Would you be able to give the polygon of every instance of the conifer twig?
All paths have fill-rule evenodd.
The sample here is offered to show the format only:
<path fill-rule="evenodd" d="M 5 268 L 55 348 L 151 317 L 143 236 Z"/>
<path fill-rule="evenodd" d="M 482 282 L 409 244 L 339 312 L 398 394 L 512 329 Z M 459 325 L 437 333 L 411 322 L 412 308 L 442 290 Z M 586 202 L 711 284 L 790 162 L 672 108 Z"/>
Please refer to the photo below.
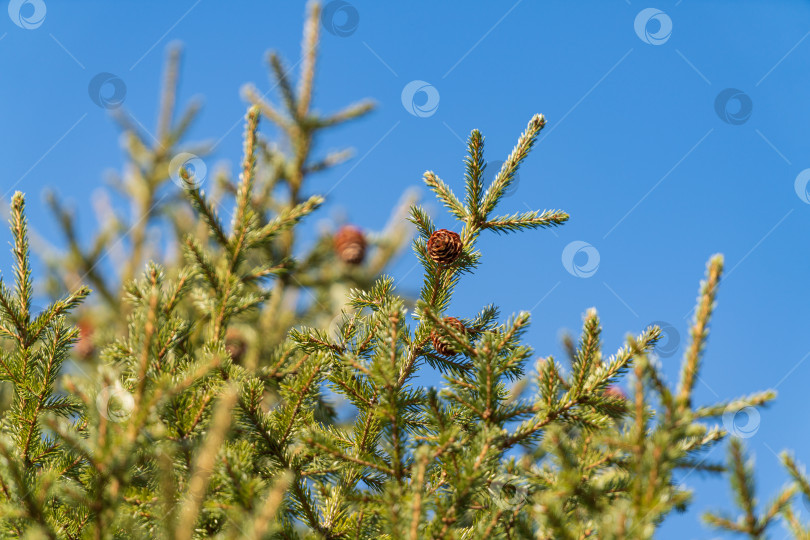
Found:
<path fill-rule="evenodd" d="M 709 330 L 709 323 L 715 304 L 717 289 L 723 269 L 723 257 L 715 254 L 710 260 L 707 266 L 707 273 L 705 281 L 701 284 L 701 290 L 696 308 L 694 322 L 690 332 L 692 339 L 684 357 L 678 395 L 678 401 L 681 407 L 686 408 L 690 407 L 692 392 L 696 383 L 701 357 L 707 341 Z"/>

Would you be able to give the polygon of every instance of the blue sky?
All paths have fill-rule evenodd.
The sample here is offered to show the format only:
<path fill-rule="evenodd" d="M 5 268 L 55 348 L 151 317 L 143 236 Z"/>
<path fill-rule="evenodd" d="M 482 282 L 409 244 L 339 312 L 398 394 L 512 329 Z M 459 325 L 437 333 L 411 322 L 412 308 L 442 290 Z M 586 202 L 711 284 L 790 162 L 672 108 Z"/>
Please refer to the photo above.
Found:
<path fill-rule="evenodd" d="M 726 269 L 696 400 L 706 403 L 776 386 L 779 400 L 761 415 L 756 431 L 747 441 L 757 460 L 761 499 L 767 499 L 786 479 L 774 453 L 792 447 L 801 461 L 810 462 L 810 432 L 795 422 L 810 413 L 805 387 L 810 376 L 808 295 L 810 208 L 805 169 L 809 169 L 810 2 L 602 0 L 598 2 L 520 1 L 516 3 L 374 2 L 355 0 L 333 20 L 333 33 L 324 32 L 315 106 L 325 113 L 367 96 L 379 107 L 368 119 L 340 128 L 320 141 L 319 153 L 348 144 L 358 151 L 354 160 L 314 179 L 310 191 L 330 194 L 321 218 L 343 212 L 362 227 L 380 229 L 405 188 L 421 185 L 421 174 L 429 168 L 461 192 L 465 137 L 476 127 L 487 137 L 487 158 L 503 161 L 533 113 L 543 113 L 549 122 L 502 211 L 560 207 L 572 216 L 560 229 L 482 238 L 483 263 L 477 274 L 463 279 L 453 305 L 454 315 L 471 316 L 486 303 L 498 302 L 504 314 L 531 309 L 534 323 L 527 337 L 539 355 L 560 355 L 560 330 L 578 330 L 584 310 L 595 305 L 603 320 L 606 351 L 616 350 L 628 332 L 636 333 L 655 320 L 669 323 L 682 337 L 677 352 L 661 361 L 674 382 L 698 285 L 710 254 L 725 253 Z M 90 193 L 102 184 L 104 170 L 122 167 L 118 129 L 88 95 L 89 82 L 99 73 L 114 73 L 126 87 L 124 106 L 144 125 L 153 129 L 166 44 L 179 39 L 185 46 L 180 103 L 201 94 L 206 105 L 190 139 L 220 141 L 208 164 L 239 162 L 244 104 L 238 89 L 248 81 L 269 89 L 263 55 L 274 47 L 292 64 L 298 60 L 303 3 L 195 0 L 165 2 L 39 1 L 45 8 L 12 2 L 16 23 L 0 9 L 0 161 L 3 165 L 0 187 L 6 201 L 14 188 L 27 192 L 31 225 L 51 238 L 59 237 L 39 194 L 50 186 L 81 211 L 90 211 Z M 694 474 L 683 479 L 698 490 L 693 509 L 728 503 L 727 483 Z M 669 519 L 660 538 L 717 538 L 700 524 L 696 510 Z M 421 280 L 410 253 L 392 269 L 404 291 L 416 291 Z M 414 80 L 422 91 L 403 106 L 403 90 Z M 563 265 L 563 252 L 573 241 L 576 254 Z M 434 205 L 440 226 L 455 225 Z M 88 214 L 80 224 L 85 233 L 94 227 Z M 4 250 L 0 264 L 8 272 L 11 256 Z M 726 459 L 719 449 L 709 459 Z"/>

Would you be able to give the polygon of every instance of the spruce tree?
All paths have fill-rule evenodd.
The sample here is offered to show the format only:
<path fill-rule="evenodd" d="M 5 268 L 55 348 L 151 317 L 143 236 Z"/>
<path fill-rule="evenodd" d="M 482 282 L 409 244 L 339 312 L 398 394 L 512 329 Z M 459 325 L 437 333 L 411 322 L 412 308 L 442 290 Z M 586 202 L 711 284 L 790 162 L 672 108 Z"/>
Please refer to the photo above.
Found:
<path fill-rule="evenodd" d="M 677 385 L 666 382 L 653 350 L 662 332 L 655 326 L 642 329 L 613 354 L 603 353 L 598 312 L 586 310 L 580 340 L 565 339 L 566 358 L 538 357 L 523 339 L 531 318 L 525 312 L 503 318 L 496 305 L 484 305 L 473 317 L 453 311 L 456 286 L 487 256 L 477 248 L 480 235 L 522 233 L 564 225 L 569 216 L 559 209 L 500 214 L 499 206 L 547 121 L 534 115 L 490 183 L 485 181 L 484 135 L 474 130 L 468 138 L 462 197 L 432 171 L 423 180 L 454 221 L 453 230 L 437 229 L 429 213 L 411 200 L 407 216 L 398 210 L 382 234 L 372 235 L 351 226 L 323 234 L 308 251 L 297 250 L 299 224 L 318 211 L 324 197 L 309 193 L 307 178 L 348 158 L 346 151 L 314 158 L 313 139 L 323 130 L 363 115 L 372 107 L 365 102 L 325 117 L 312 112 L 320 8 L 313 4 L 306 24 L 300 80 L 294 86 L 279 56 L 268 58 L 282 97 L 278 107 L 248 86 L 243 159 L 237 180 L 222 172 L 210 193 L 195 169 L 172 166 L 177 154 L 204 155 L 205 147 L 182 147 L 181 141 L 197 110 L 194 105 L 173 123 L 179 52 L 170 53 L 156 141 L 149 141 L 121 115 L 129 163 L 118 185 L 134 209 L 130 216 L 110 214 L 88 250 L 78 238 L 72 214 L 52 197 L 52 205 L 65 231 L 69 253 L 67 265 L 50 265 L 45 289 L 59 298 L 36 310 L 23 194 L 16 192 L 10 205 L 14 284 L 0 283 L 0 378 L 9 395 L 0 415 L 0 530 L 8 538 L 411 538 L 650 539 L 668 514 L 688 508 L 692 492 L 678 481 L 678 470 L 690 469 L 729 474 L 741 515 L 706 514 L 709 525 L 761 539 L 776 519 L 783 518 L 797 539 L 810 535 L 793 510 L 799 496 L 810 497 L 810 481 L 791 455 L 782 456 L 792 482 L 760 511 L 742 444 L 731 439 L 729 466 L 704 460 L 706 450 L 726 439 L 721 416 L 765 404 L 776 396 L 768 391 L 713 404 L 696 404 L 693 393 L 703 361 L 724 262 L 719 254 L 708 261 Z M 384 270 L 406 242 L 406 218 L 415 228 L 413 255 L 422 264 L 423 286 L 414 299 L 398 292 Z M 149 231 L 163 217 L 170 224 L 178 257 L 161 257 L 149 242 Z M 132 228 L 121 273 L 104 272 L 104 254 L 122 240 L 126 228 Z M 288 150 L 263 138 L 259 125 L 269 120 L 281 129 Z M 337 395 L 350 405 L 353 415 L 341 421 L 330 397 Z M 82 374 L 64 375 L 61 369 L 66 359 L 84 367 Z M 419 373 L 440 373 L 440 386 L 424 386 Z M 313 302 L 297 302 L 301 293 L 312 295 Z M 219 214 L 230 203 L 228 224 Z"/>

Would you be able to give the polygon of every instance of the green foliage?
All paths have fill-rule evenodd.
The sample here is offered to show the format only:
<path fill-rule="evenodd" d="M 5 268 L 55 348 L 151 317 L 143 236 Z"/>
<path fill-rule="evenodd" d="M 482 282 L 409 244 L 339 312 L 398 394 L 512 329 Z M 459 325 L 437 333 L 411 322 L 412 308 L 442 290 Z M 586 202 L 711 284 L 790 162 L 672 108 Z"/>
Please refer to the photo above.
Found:
<path fill-rule="evenodd" d="M 10 538 L 477 538 L 602 539 L 651 538 L 666 516 L 689 506 L 691 493 L 679 480 L 679 470 L 725 471 L 723 464 L 707 463 L 704 454 L 727 435 L 717 421 L 723 414 L 766 404 L 775 394 L 767 392 L 709 405 L 694 405 L 693 392 L 702 364 L 723 265 L 720 255 L 709 260 L 677 386 L 666 383 L 652 351 L 661 333 L 655 326 L 641 330 L 612 355 L 602 352 L 601 323 L 595 309 L 586 311 L 579 341 L 565 340 L 568 359 L 539 358 L 523 339 L 531 319 L 526 312 L 503 319 L 494 304 L 462 320 L 464 331 L 448 323 L 457 284 L 486 256 L 475 246 L 483 231 L 504 234 L 563 225 L 569 216 L 558 209 L 496 215 L 499 204 L 546 122 L 535 115 L 489 186 L 484 184 L 484 137 L 476 130 L 469 137 L 463 201 L 432 171 L 423 178 L 461 230 L 462 253 L 451 265 L 434 262 L 425 247 L 436 226 L 425 209 L 412 204 L 409 219 L 417 229 L 412 248 L 423 269 L 423 285 L 416 300 L 398 294 L 393 278 L 380 274 L 405 239 L 399 212 L 367 263 L 355 269 L 336 260 L 327 233 L 309 250 L 296 250 L 297 226 L 316 212 L 324 198 L 305 195 L 305 178 L 346 158 L 345 152 L 311 160 L 312 137 L 319 131 L 364 114 L 371 107 L 362 103 L 325 118 L 311 113 L 319 8 L 315 5 L 306 24 L 301 78 L 295 87 L 278 55 L 269 58 L 281 95 L 281 110 L 249 88 L 242 168 L 237 183 L 222 177 L 219 192 L 207 193 L 190 169 L 177 170 L 182 198 L 172 196 L 162 209 L 177 233 L 179 258 L 147 261 L 147 227 L 160 190 L 169 187 L 171 157 L 197 109 L 171 124 L 178 58 L 172 56 L 155 146 L 130 129 L 128 143 L 135 170 L 125 183 L 137 204 L 131 256 L 118 281 L 97 269 L 122 223 L 108 224 L 88 252 L 78 244 L 69 212 L 54 203 L 67 235 L 72 258 L 63 273 L 51 267 L 51 293 L 81 274 L 98 289 L 93 310 L 98 352 L 70 357 L 80 332 L 68 321 L 90 291 L 82 286 L 35 315 L 23 196 L 15 193 L 10 214 L 15 265 L 12 289 L 0 281 L 0 380 L 12 392 L 0 424 L 0 534 Z M 738 441 L 731 440 L 729 469 L 740 518 L 708 514 L 710 525 L 760 538 L 780 515 L 797 538 L 809 536 L 791 508 L 796 494 L 810 495 L 810 481 L 789 454 L 782 457 L 793 482 L 758 514 L 751 471 Z M 286 153 L 261 138 L 261 118 L 279 125 L 291 149 Z M 89 369 L 81 374 L 59 376 L 67 358 Z M 459 352 L 449 357 L 435 350 L 434 335 Z M 440 373 L 440 388 L 425 386 L 421 374 Z M 233 202 L 228 225 L 218 216 L 226 201 Z M 348 419 L 337 414 L 336 397 L 346 404 Z M 304 291 L 314 300 L 303 307 L 296 299 Z M 249 342 L 245 351 L 238 348 L 234 334 Z M 617 388 L 627 379 L 630 397 Z"/>

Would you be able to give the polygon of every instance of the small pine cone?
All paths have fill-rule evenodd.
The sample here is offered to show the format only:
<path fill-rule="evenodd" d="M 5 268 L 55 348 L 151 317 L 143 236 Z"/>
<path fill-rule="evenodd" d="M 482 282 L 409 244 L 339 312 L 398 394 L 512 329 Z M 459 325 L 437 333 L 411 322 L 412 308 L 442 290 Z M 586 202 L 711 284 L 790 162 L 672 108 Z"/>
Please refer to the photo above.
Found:
<path fill-rule="evenodd" d="M 357 265 L 361 263 L 365 257 L 366 245 L 366 241 L 362 231 L 358 228 L 350 225 L 346 225 L 341 227 L 334 237 L 334 247 L 340 259 L 348 264 Z"/>
<path fill-rule="evenodd" d="M 627 396 L 623 390 L 620 387 L 613 385 L 606 387 L 603 393 L 603 396 L 623 399 L 627 400 Z"/>
<path fill-rule="evenodd" d="M 225 348 L 235 363 L 240 364 L 244 356 L 247 349 L 247 343 L 242 333 L 235 328 L 228 328 L 225 338 Z"/>
<path fill-rule="evenodd" d="M 92 356 L 95 351 L 95 346 L 93 341 L 94 327 L 88 318 L 83 318 L 78 321 L 77 325 L 79 330 L 79 337 L 75 349 L 79 357 L 83 359 L 87 359 Z"/>
<path fill-rule="evenodd" d="M 448 265 L 454 262 L 462 252 L 463 246 L 460 236 L 455 232 L 445 229 L 440 229 L 432 233 L 427 243 L 427 251 L 429 256 L 436 262 L 443 265 Z"/>
<path fill-rule="evenodd" d="M 454 346 L 447 337 L 438 332 L 442 329 L 434 329 L 431 333 L 430 337 L 435 350 L 440 354 L 444 356 L 452 356 L 458 352 L 454 348 Z M 446 317 L 441 320 L 447 326 L 449 326 L 461 333 L 466 333 L 466 328 L 460 320 L 454 317 Z"/>

